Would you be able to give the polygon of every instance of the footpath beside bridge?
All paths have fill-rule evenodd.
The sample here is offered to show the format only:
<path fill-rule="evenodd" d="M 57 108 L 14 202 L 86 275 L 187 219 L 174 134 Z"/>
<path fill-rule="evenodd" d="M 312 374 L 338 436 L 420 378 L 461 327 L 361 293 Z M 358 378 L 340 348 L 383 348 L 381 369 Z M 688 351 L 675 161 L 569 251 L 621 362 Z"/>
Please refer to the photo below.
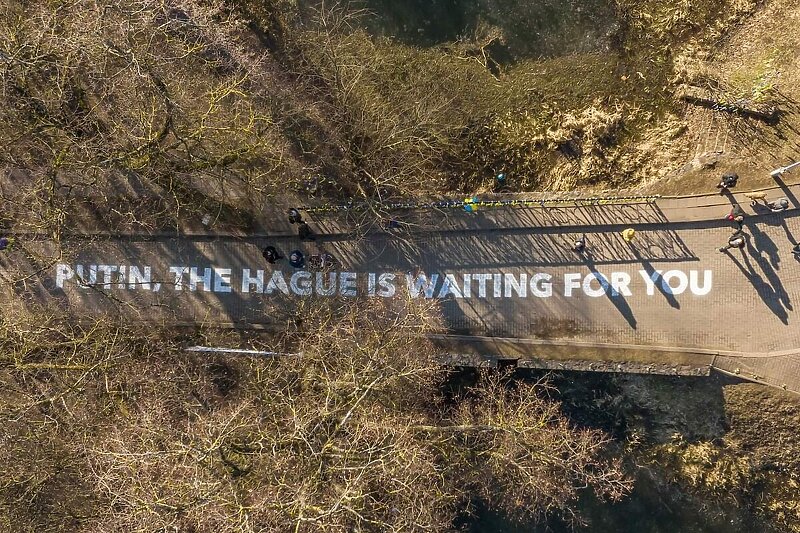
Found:
<path fill-rule="evenodd" d="M 281 328 L 291 317 L 292 303 L 305 296 L 360 295 L 387 298 L 416 297 L 438 299 L 451 334 L 434 338 L 458 362 L 492 364 L 505 359 L 529 367 L 703 375 L 712 368 L 800 392 L 800 322 L 795 307 L 800 299 L 800 263 L 790 251 L 800 238 L 799 186 L 766 190 L 768 198 L 788 197 L 792 208 L 782 213 L 763 213 L 742 196 L 706 195 L 630 203 L 555 202 L 542 206 L 485 208 L 471 214 L 458 209 L 397 213 L 404 227 L 396 234 L 377 229 L 357 236 L 353 232 L 354 212 L 312 214 L 309 221 L 318 234 L 316 242 L 299 242 L 288 224 L 277 216 L 267 236 L 198 235 L 85 236 L 68 238 L 58 244 L 31 236 L 0 259 L 3 279 L 12 281 L 5 296 L 23 304 L 50 303 L 79 315 L 113 313 L 133 321 L 157 320 L 175 324 L 196 323 L 219 326 Z M 267 266 L 260 254 L 266 243 L 276 246 L 284 255 L 297 248 L 308 256 L 323 250 L 333 254 L 342 264 L 331 273 L 292 269 L 285 261 Z M 745 249 L 719 253 L 735 227 L 724 219 L 734 200 L 748 212 L 744 227 L 748 237 Z M 585 234 L 589 254 L 581 256 L 571 250 L 573 241 Z M 638 230 L 633 243 L 624 242 L 619 232 L 627 226 Z"/>

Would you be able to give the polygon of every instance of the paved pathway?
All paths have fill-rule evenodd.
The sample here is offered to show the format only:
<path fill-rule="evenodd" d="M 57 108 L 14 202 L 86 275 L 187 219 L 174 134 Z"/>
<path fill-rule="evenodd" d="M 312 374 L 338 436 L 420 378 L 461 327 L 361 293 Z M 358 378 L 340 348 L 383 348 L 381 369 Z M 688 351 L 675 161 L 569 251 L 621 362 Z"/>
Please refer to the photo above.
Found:
<path fill-rule="evenodd" d="M 451 332 L 465 336 L 454 350 L 467 355 L 492 355 L 531 360 L 580 359 L 619 361 L 608 354 L 616 351 L 648 368 L 661 362 L 675 363 L 675 353 L 698 363 L 800 391 L 800 319 L 795 311 L 800 302 L 800 263 L 789 251 L 800 237 L 799 185 L 767 191 L 768 198 L 789 197 L 794 209 L 780 214 L 757 214 L 741 199 L 750 215 L 746 220 L 747 246 L 743 251 L 718 252 L 734 228 L 722 218 L 730 209 L 730 199 L 720 195 L 660 199 L 657 203 L 549 208 L 495 208 L 468 214 L 458 210 L 406 215 L 409 230 L 394 234 L 379 231 L 353 238 L 353 215 L 314 218 L 311 225 L 326 233 L 314 243 L 300 243 L 286 226 L 276 226 L 271 237 L 185 236 L 82 237 L 61 244 L 32 240 L 1 258 L 5 280 L 27 278 L 6 286 L 9 300 L 19 305 L 55 304 L 78 314 L 108 312 L 136 321 L 157 320 L 281 328 L 291 316 L 294 303 L 307 295 L 360 294 L 399 298 L 410 294 L 438 299 Z M 291 269 L 284 261 L 272 270 L 260 256 L 260 248 L 270 242 L 285 254 L 299 248 L 309 255 L 325 249 L 343 262 L 332 274 Z M 574 238 L 585 234 L 590 254 L 584 257 L 570 250 Z M 619 232 L 629 224 L 638 230 L 633 243 L 625 243 Z M 509 338 L 502 347 L 487 348 L 482 337 Z M 423 270 L 419 276 L 408 274 L 416 264 Z"/>

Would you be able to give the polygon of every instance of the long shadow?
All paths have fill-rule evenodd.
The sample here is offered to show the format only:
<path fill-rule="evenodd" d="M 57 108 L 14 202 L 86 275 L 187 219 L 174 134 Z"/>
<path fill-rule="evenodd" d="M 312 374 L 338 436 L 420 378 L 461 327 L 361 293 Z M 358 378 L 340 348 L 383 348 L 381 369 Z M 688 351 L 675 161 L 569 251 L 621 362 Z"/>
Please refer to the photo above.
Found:
<path fill-rule="evenodd" d="M 732 192 L 728 189 L 721 189 L 719 194 L 726 197 L 732 206 L 738 203 L 735 198 Z"/>
<path fill-rule="evenodd" d="M 777 245 L 773 242 L 771 238 L 758 227 L 758 224 L 751 222 L 746 222 L 746 226 L 752 237 L 752 245 L 750 240 L 748 240 L 748 246 L 758 251 L 766 254 L 769 258 L 769 262 L 775 269 L 779 269 L 780 258 Z"/>
<path fill-rule="evenodd" d="M 650 261 L 642 257 L 641 256 L 640 260 L 643 267 L 652 281 L 654 285 L 665 298 L 671 307 L 678 309 L 680 308 L 680 304 L 672 292 L 664 281 L 661 274 L 653 267 Z M 634 253 L 638 255 L 638 251 L 634 250 Z"/>
<path fill-rule="evenodd" d="M 518 231 L 513 233 L 459 234 L 450 236 L 434 235 L 417 235 L 413 241 L 405 239 L 379 238 L 363 239 L 352 252 L 354 261 L 362 263 L 397 265 L 402 263 L 403 258 L 412 258 L 409 262 L 416 262 L 417 257 L 429 257 L 437 269 L 472 268 L 489 267 L 493 268 L 542 266 L 547 267 L 582 265 L 582 260 L 571 250 L 578 233 L 544 234 L 533 231 Z M 653 262 L 693 261 L 697 259 L 676 234 L 669 230 L 640 233 L 637 237 L 638 256 L 624 242 L 617 232 L 589 233 L 587 246 L 592 252 L 593 262 L 598 265 L 608 264 L 640 263 L 643 257 Z"/>
<path fill-rule="evenodd" d="M 513 206 L 481 207 L 476 213 L 466 214 L 461 209 L 430 208 L 420 209 L 398 209 L 392 213 L 402 219 L 406 227 L 413 233 L 452 233 L 498 231 L 508 232 L 514 230 L 548 232 L 560 232 L 565 227 L 579 228 L 586 232 L 598 229 L 620 230 L 633 225 L 638 229 L 663 229 L 669 221 L 656 203 L 610 204 L 598 205 L 588 201 L 575 200 L 574 205 L 541 207 Z M 341 235 L 343 228 L 354 228 L 360 224 L 358 216 L 363 216 L 363 210 L 350 210 L 313 217 L 313 223 L 324 233 Z"/>
<path fill-rule="evenodd" d="M 595 267 L 591 257 L 587 256 L 585 260 L 586 265 L 604 289 L 604 294 L 618 310 L 632 328 L 636 330 L 637 322 L 631 308 L 622 294 L 612 289 L 610 283 L 605 276 L 598 271 Z"/>
<path fill-rule="evenodd" d="M 762 300 L 767 306 L 784 324 L 788 324 L 788 314 L 778 299 L 777 295 L 771 286 L 765 282 L 761 276 L 756 273 L 749 261 L 746 254 L 742 251 L 742 263 L 737 259 L 735 255 L 726 250 L 724 253 L 729 256 L 744 275 L 750 282 Z"/>
<path fill-rule="evenodd" d="M 783 229 L 790 244 L 793 246 L 797 245 L 797 241 L 794 236 L 789 229 L 785 219 L 783 216 L 780 221 L 780 224 Z"/>
<path fill-rule="evenodd" d="M 782 281 L 771 265 L 769 261 L 756 252 L 756 250 L 748 242 L 748 251 L 750 256 L 753 257 L 760 267 L 762 271 L 768 280 L 771 287 L 778 298 L 779 302 L 788 310 L 793 310 L 789 296 L 783 285 Z M 746 254 L 745 260 L 749 261 Z"/>
<path fill-rule="evenodd" d="M 790 201 L 795 208 L 800 207 L 800 203 L 799 203 L 797 198 L 789 187 L 785 182 L 780 175 L 775 175 L 773 177 L 776 184 L 780 187 L 784 194 Z"/>

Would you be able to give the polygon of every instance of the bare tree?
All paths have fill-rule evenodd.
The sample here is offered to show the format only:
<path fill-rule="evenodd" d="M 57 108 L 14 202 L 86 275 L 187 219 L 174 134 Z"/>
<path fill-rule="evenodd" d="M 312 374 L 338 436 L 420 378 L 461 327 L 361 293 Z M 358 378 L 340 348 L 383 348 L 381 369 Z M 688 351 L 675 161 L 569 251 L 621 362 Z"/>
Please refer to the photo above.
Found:
<path fill-rule="evenodd" d="M 438 326 L 429 303 L 374 300 L 306 300 L 294 327 L 281 336 L 241 338 L 232 333 L 186 331 L 185 342 L 242 343 L 300 355 L 268 360 L 186 354 L 174 332 L 158 328 L 143 329 L 102 321 L 79 326 L 60 320 L 7 319 L 0 330 L 5 355 L 0 419 L 2 431 L 0 514 L 13 518 L 19 531 L 152 531 L 176 529 L 202 531 L 448 531 L 455 515 L 477 497 L 522 519 L 556 510 L 570 512 L 578 488 L 591 485 L 601 494 L 617 498 L 628 486 L 617 463 L 604 459 L 606 436 L 572 427 L 540 392 L 541 383 L 508 388 L 498 379 L 487 377 L 452 408 L 441 398 L 440 386 L 447 374 L 424 335 Z"/>
<path fill-rule="evenodd" d="M 268 86 L 272 81 L 268 57 L 243 43 L 241 22 L 227 10 L 200 2 L 106 1 L 99 2 L 29 3 L 12 0 L 0 8 L 0 142 L 4 147 L 0 162 L 3 171 L 2 194 L 8 208 L 4 215 L 20 229 L 57 230 L 65 224 L 102 224 L 116 228 L 155 229 L 204 211 L 241 223 L 281 186 L 294 163 L 288 154 L 289 146 L 272 119 Z"/>

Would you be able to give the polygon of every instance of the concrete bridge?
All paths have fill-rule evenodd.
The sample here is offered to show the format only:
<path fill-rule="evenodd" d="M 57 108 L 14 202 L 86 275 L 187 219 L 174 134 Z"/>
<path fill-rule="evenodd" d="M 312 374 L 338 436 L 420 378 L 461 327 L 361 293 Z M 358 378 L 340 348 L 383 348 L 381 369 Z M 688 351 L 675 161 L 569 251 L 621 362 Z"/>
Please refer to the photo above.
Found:
<path fill-rule="evenodd" d="M 800 263 L 790 251 L 800 238 L 797 185 L 765 190 L 768 199 L 789 198 L 791 209 L 775 214 L 739 195 L 705 195 L 640 201 L 556 200 L 540 205 L 479 208 L 475 214 L 456 209 L 397 212 L 402 228 L 393 232 L 361 226 L 358 211 L 345 211 L 306 215 L 317 236 L 314 242 L 300 242 L 278 211 L 264 235 L 86 235 L 66 237 L 59 244 L 34 236 L 20 236 L 20 246 L 0 258 L 7 299 L 19 305 L 54 304 L 77 315 L 111 313 L 126 320 L 252 328 L 282 328 L 291 317 L 294 303 L 303 298 L 364 295 L 379 298 L 429 298 L 438 300 L 451 334 L 434 337 L 456 363 L 492 365 L 504 360 L 528 367 L 704 375 L 713 368 L 800 393 L 800 322 L 795 307 L 800 299 Z M 268 266 L 260 250 L 269 243 L 286 255 L 297 248 L 308 256 L 325 250 L 341 263 L 325 273 L 293 268 L 285 261 Z M 738 201 L 748 214 L 743 225 L 748 239 L 744 250 L 718 251 L 736 227 L 723 218 Z M 571 250 L 574 239 L 585 234 L 588 253 L 580 255 Z M 629 226 L 637 230 L 634 240 L 628 244 L 619 233 Z"/>

